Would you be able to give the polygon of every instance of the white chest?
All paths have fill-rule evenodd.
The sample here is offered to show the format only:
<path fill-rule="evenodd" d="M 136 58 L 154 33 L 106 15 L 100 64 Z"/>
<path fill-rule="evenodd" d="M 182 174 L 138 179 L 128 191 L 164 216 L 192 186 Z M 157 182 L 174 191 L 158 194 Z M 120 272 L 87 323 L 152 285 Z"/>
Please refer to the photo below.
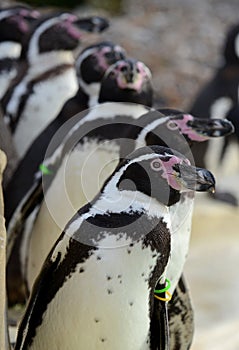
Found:
<path fill-rule="evenodd" d="M 129 255 L 128 251 L 130 240 L 124 239 L 123 246 L 116 248 L 99 249 L 84 263 L 78 264 L 75 271 L 59 290 L 43 315 L 43 324 L 37 328 L 36 337 L 33 342 L 31 349 L 68 349 L 75 350 L 82 349 L 93 350 L 97 349 L 112 350 L 133 350 L 137 349 L 144 350 L 150 350 L 148 343 L 150 322 L 149 315 L 149 293 L 148 280 L 157 257 L 152 258 L 152 252 L 150 248 L 143 249 L 140 243 L 134 245 Z M 105 239 L 101 242 L 102 246 L 114 245 L 113 239 L 117 240 L 117 236 L 111 239 L 110 243 Z M 114 241 L 117 246 L 119 241 Z"/>
<path fill-rule="evenodd" d="M 32 142 L 36 137 L 58 114 L 66 101 L 76 93 L 77 89 L 77 81 L 74 69 L 69 67 L 64 73 L 35 84 L 32 93 L 28 97 L 25 107 L 22 112 L 17 128 L 14 134 L 14 140 L 20 157 L 24 154 Z M 7 112 L 10 113 L 16 113 L 20 100 L 23 94 L 26 92 L 27 80 L 25 80 L 17 87 L 9 104 Z"/>
<path fill-rule="evenodd" d="M 34 225 L 30 242 L 28 262 L 28 279 L 30 288 L 43 263 L 52 246 L 63 230 L 67 223 L 78 210 L 95 196 L 99 191 L 107 177 L 111 174 L 117 165 L 119 148 L 114 142 L 107 142 L 100 144 L 93 142 L 91 143 L 86 143 L 85 146 L 72 152 L 69 157 L 65 157 L 60 168 L 57 173 L 51 186 L 47 192 L 39 213 L 38 217 Z"/>
<path fill-rule="evenodd" d="M 186 197 L 183 202 L 179 202 L 170 209 L 169 211 L 171 222 L 171 229 L 170 227 L 171 235 L 171 252 L 165 275 L 171 282 L 171 287 L 170 292 L 173 293 L 179 280 L 180 276 L 181 276 L 188 252 L 191 232 L 191 227 L 193 207 L 193 199 Z"/>
<path fill-rule="evenodd" d="M 1 72 L 0 77 L 0 100 L 3 97 L 7 90 L 12 79 L 16 76 L 17 71 L 15 68 L 9 71 L 5 71 Z"/>

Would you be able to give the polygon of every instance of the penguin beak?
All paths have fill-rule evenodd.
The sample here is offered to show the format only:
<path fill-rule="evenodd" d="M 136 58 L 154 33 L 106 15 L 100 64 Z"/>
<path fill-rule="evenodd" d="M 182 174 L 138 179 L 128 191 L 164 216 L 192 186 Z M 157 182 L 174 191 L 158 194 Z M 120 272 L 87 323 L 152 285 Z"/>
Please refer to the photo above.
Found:
<path fill-rule="evenodd" d="M 197 133 L 202 136 L 206 138 L 210 138 L 226 136 L 229 135 L 234 132 L 234 127 L 232 123 L 226 119 L 208 119 L 194 118 L 188 122 L 188 125 Z"/>
<path fill-rule="evenodd" d="M 80 29 L 85 31 L 88 32 L 100 33 L 109 27 L 109 22 L 107 19 L 97 16 L 93 16 L 91 17 L 85 18 L 74 21 L 74 25 L 75 25 Z"/>
<path fill-rule="evenodd" d="M 190 165 L 180 164 L 179 167 L 180 171 L 180 175 L 178 176 L 178 180 L 184 188 L 200 192 L 208 192 L 215 193 L 215 179 L 211 172 L 205 169 L 201 168 L 194 167 Z"/>

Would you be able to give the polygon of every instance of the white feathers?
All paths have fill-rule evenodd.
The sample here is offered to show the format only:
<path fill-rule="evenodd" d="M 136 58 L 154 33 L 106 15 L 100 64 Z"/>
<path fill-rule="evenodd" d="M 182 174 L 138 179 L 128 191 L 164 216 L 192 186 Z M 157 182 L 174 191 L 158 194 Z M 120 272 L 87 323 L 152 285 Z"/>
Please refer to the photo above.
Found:
<path fill-rule="evenodd" d="M 156 261 L 159 257 L 159 253 L 152 257 L 152 251 L 150 247 L 142 249 L 142 243 L 138 242 L 128 251 L 129 245 L 133 241 L 125 236 L 119 236 L 123 246 L 116 249 L 109 248 L 93 251 L 91 256 L 84 262 L 77 265 L 75 270 L 59 290 L 43 315 L 43 323 L 36 329 L 36 337 L 33 341 L 32 350 L 40 344 L 43 349 L 57 349 L 60 343 L 62 348 L 74 350 L 81 349 L 93 350 L 97 349 L 112 350 L 120 350 L 124 349 L 131 350 L 139 349 L 144 350 L 150 350 L 150 345 L 146 343 L 148 338 L 150 325 L 149 309 L 150 305 L 147 297 L 149 293 L 148 278 L 151 274 Z M 100 246 L 117 246 L 119 235 L 105 237 L 99 242 Z"/>
<path fill-rule="evenodd" d="M 239 58 L 239 35 L 237 35 L 235 39 L 235 46 L 234 49 L 235 47 L 235 52 L 238 58 Z"/>
<path fill-rule="evenodd" d="M 148 133 L 161 124 L 163 124 L 166 120 L 170 120 L 169 119 L 168 117 L 163 117 L 155 120 L 151 123 L 144 127 L 138 136 L 135 143 L 135 148 L 137 148 L 142 147 L 146 145 L 146 141 L 145 138 Z"/>
<path fill-rule="evenodd" d="M 218 169 L 219 167 L 220 169 L 220 157 L 222 150 L 224 142 L 224 138 L 219 138 L 221 139 L 213 139 L 209 140 L 209 144 L 208 151 L 205 156 L 205 161 L 207 165 L 207 166 L 212 172 L 217 173 Z M 212 105 L 210 109 L 210 117 L 214 119 L 219 117 L 221 118 L 225 118 L 230 109 L 232 108 L 233 102 L 229 97 L 223 97 L 218 99 L 212 104 Z"/>
<path fill-rule="evenodd" d="M 29 146 L 38 135 L 54 118 L 60 111 L 65 101 L 73 96 L 77 90 L 77 82 L 75 73 L 73 68 L 68 68 L 64 73 L 51 78 L 35 85 L 33 93 L 29 97 L 26 105 L 22 114 L 16 130 L 14 134 L 14 141 L 17 147 L 18 153 L 21 158 L 24 154 Z M 26 88 L 27 81 L 23 81 L 17 88 L 8 107 L 8 114 L 12 108 L 16 110 L 17 105 Z"/>
<path fill-rule="evenodd" d="M 60 16 L 51 18 L 43 22 L 36 30 L 32 36 L 29 43 L 28 57 L 27 58 L 30 64 L 36 63 L 35 62 L 35 60 L 38 60 L 39 54 L 39 48 L 40 48 L 39 44 L 40 36 L 48 29 L 56 24 L 60 22 L 69 16 L 69 14 L 63 14 Z"/>
<path fill-rule="evenodd" d="M 188 254 L 189 246 L 191 231 L 192 215 L 193 209 L 193 205 L 194 199 L 186 194 L 183 200 L 177 203 L 169 208 L 170 229 L 171 235 L 171 248 L 169 260 L 166 269 L 165 275 L 171 282 L 170 292 L 172 295 L 182 274 L 184 265 Z"/>
<path fill-rule="evenodd" d="M 129 103 L 109 102 L 99 104 L 91 108 L 85 117 L 76 122 L 74 126 L 69 131 L 59 147 L 55 151 L 50 157 L 44 160 L 44 164 L 48 166 L 48 165 L 52 164 L 60 157 L 65 144 L 75 131 L 80 130 L 80 127 L 87 122 L 96 121 L 100 118 L 105 120 L 105 125 L 111 124 L 114 120 L 115 116 L 128 116 L 133 119 L 138 119 L 142 115 L 148 112 L 150 108 L 139 104 Z M 118 118 L 116 122 L 121 122 Z M 87 130 L 92 132 L 92 129 Z"/>
<path fill-rule="evenodd" d="M 21 46 L 19 43 L 11 41 L 0 42 L 0 60 L 6 58 L 10 58 L 15 59 L 19 58 L 21 50 Z"/>
<path fill-rule="evenodd" d="M 19 43 L 8 41 L 0 43 L 0 60 L 8 59 L 8 58 L 12 59 L 16 59 L 19 57 L 21 49 L 21 45 Z M 6 66 L 6 69 L 2 68 L 0 76 L 0 98 L 2 98 L 7 90 L 12 79 L 16 76 L 18 70 L 14 67 L 9 70 L 8 70 Z"/>
<path fill-rule="evenodd" d="M 214 119 L 217 118 L 225 118 L 227 114 L 233 105 L 233 102 L 231 98 L 227 97 L 222 97 L 218 99 L 214 101 L 215 102 L 211 105 L 210 112 L 210 117 Z"/>

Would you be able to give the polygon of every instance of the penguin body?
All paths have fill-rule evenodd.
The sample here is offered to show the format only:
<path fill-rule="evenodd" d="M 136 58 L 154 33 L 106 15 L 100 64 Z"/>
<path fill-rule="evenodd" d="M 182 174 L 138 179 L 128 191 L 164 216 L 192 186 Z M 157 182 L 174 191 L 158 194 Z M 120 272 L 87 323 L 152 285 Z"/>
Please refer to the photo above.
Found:
<path fill-rule="evenodd" d="M 239 136 L 237 128 L 238 122 L 238 117 L 235 121 L 235 110 L 238 109 L 239 63 L 238 39 L 239 35 L 239 26 L 235 24 L 228 32 L 226 36 L 223 52 L 223 65 L 217 69 L 216 73 L 208 83 L 201 90 L 190 108 L 190 113 L 201 118 L 215 118 L 215 115 L 230 120 L 235 125 L 235 134 L 227 138 L 223 138 L 219 141 L 215 140 L 211 140 L 201 145 L 196 145 L 193 151 L 196 163 L 201 166 L 205 166 L 213 171 L 217 175 L 218 183 L 218 189 L 213 198 L 228 202 L 233 205 L 238 205 L 239 193 L 237 189 L 237 177 L 239 166 L 239 149 L 238 144 Z"/>
<path fill-rule="evenodd" d="M 180 193 L 183 188 L 201 190 L 203 182 L 205 191 L 214 186 L 214 179 L 210 173 L 202 169 L 196 169 L 181 155 L 167 148 L 152 146 L 148 148 L 142 148 L 129 155 L 128 159 L 120 163 L 112 175 L 105 183 L 99 195 L 90 203 L 84 207 L 73 217 L 52 249 L 35 284 L 25 315 L 20 326 L 15 349 L 27 348 L 38 349 L 44 344 L 45 348 L 58 349 L 86 347 L 90 349 L 100 348 L 109 349 L 168 349 L 167 333 L 158 316 L 162 303 L 155 300 L 154 289 L 158 281 L 166 276 L 166 269 L 174 259 L 170 246 L 171 239 L 170 222 L 167 208 L 172 207 L 180 198 Z M 193 172 L 195 178 L 195 169 L 198 176 L 193 185 L 189 180 Z M 187 171 L 182 175 L 179 170 L 180 166 L 186 167 Z M 160 335 L 166 341 L 163 345 L 160 341 Z M 175 182 L 175 175 L 180 182 Z"/>
<path fill-rule="evenodd" d="M 102 31 L 107 25 L 106 20 L 96 17 L 81 20 L 69 13 L 60 13 L 55 15 L 50 14 L 40 19 L 36 24 L 30 33 L 27 43 L 22 49 L 21 58 L 26 60 L 23 71 L 18 74 L 16 81 L 7 92 L 3 98 L 3 105 L 6 122 L 9 124 L 14 136 L 14 140 L 17 146 L 21 158 L 34 139 L 44 128 L 48 124 L 57 116 L 65 101 L 71 97 L 76 93 L 78 85 L 74 65 L 74 59 L 73 52 L 79 44 L 82 36 L 82 30 L 94 31 Z M 86 25 L 88 21 L 89 29 Z"/>
<path fill-rule="evenodd" d="M 169 323 L 170 335 L 170 349 L 174 350 L 176 349 L 181 350 L 190 349 L 192 343 L 194 331 L 194 311 L 191 303 L 189 290 L 185 281 L 185 277 L 181 276 L 176 289 L 171 300 L 168 304 Z"/>
<path fill-rule="evenodd" d="M 40 14 L 38 12 L 27 7 L 22 5 L 20 6 L 13 6 L 0 9 L 0 98 L 2 98 L 6 91 L 12 79 L 16 76 L 17 72 L 17 63 L 20 56 L 21 50 L 21 45 L 26 34 L 30 29 L 30 22 L 37 18 Z"/>

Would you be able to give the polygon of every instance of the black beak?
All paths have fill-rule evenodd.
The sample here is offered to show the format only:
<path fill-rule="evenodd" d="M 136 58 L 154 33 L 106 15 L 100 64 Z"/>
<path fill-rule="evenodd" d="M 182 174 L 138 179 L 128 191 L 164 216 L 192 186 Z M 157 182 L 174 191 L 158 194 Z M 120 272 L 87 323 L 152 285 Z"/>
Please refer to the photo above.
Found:
<path fill-rule="evenodd" d="M 79 28 L 85 31 L 90 32 L 99 33 L 103 31 L 109 27 L 109 22 L 107 19 L 97 16 L 91 16 L 93 17 L 83 18 L 78 20 L 73 23 Z"/>
<path fill-rule="evenodd" d="M 201 192 L 209 192 L 214 193 L 215 191 L 215 179 L 211 172 L 205 169 L 201 168 L 194 167 L 190 165 L 188 165 L 182 164 L 184 165 L 179 165 L 180 173 L 179 177 L 178 179 L 185 188 L 196 191 Z"/>
<path fill-rule="evenodd" d="M 226 119 L 209 119 L 193 118 L 195 119 L 189 121 L 188 124 L 191 127 L 199 134 L 206 137 L 220 137 L 229 135 L 234 132 L 234 127 L 232 123 Z"/>

